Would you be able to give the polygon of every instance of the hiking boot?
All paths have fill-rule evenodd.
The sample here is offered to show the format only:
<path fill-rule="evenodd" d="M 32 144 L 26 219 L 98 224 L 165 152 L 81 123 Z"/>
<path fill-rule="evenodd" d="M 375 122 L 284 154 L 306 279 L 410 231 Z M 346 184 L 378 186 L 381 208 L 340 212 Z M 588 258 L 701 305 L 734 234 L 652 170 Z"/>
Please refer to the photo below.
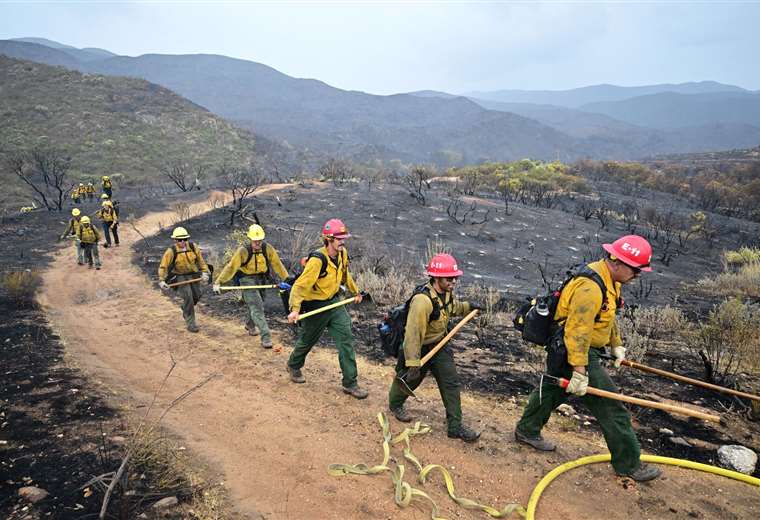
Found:
<path fill-rule="evenodd" d="M 644 482 L 653 480 L 659 477 L 662 473 L 660 469 L 654 466 L 643 463 L 641 463 L 639 467 L 634 471 L 627 474 L 622 474 L 618 473 L 618 476 L 630 478 L 637 482 Z"/>
<path fill-rule="evenodd" d="M 295 383 L 305 383 L 305 379 L 302 374 L 300 369 L 295 369 L 286 364 L 287 370 L 290 376 L 291 381 Z"/>
<path fill-rule="evenodd" d="M 413 416 L 405 409 L 403 405 L 395 408 L 389 408 L 394 417 L 401 422 L 407 423 L 413 421 Z"/>
<path fill-rule="evenodd" d="M 199 329 L 197 325 L 193 324 L 187 326 L 187 330 L 192 333 L 198 333 L 199 331 Z"/>
<path fill-rule="evenodd" d="M 263 339 L 261 342 L 261 346 L 265 349 L 270 349 L 273 347 L 273 343 L 271 339 Z"/>
<path fill-rule="evenodd" d="M 97 265 L 95 267 L 96 270 L 100 270 L 101 268 L 101 266 Z"/>
<path fill-rule="evenodd" d="M 469 443 L 477 441 L 481 434 L 481 433 L 474 430 L 470 429 L 463 425 L 461 425 L 456 429 L 448 432 L 448 438 L 457 438 Z"/>
<path fill-rule="evenodd" d="M 248 332 L 250 336 L 255 336 L 259 335 L 259 332 L 253 322 L 249 320 L 250 321 L 246 321 L 245 328 Z"/>
<path fill-rule="evenodd" d="M 517 430 L 515 430 L 514 435 L 516 440 L 521 443 L 526 444 L 532 447 L 537 450 L 542 451 L 553 451 L 556 449 L 556 445 L 552 442 L 544 439 L 541 435 L 534 437 L 529 437 L 521 433 Z"/>
<path fill-rule="evenodd" d="M 357 399 L 364 399 L 368 397 L 368 391 L 364 389 L 359 387 L 357 383 L 349 387 L 343 387 L 343 392 L 352 396 Z"/>

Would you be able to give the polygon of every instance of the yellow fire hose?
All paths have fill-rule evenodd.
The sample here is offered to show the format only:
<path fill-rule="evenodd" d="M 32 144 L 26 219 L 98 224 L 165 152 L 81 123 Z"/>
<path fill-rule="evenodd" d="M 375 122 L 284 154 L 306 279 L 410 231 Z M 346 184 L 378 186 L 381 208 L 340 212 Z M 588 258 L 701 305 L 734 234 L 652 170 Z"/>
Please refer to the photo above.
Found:
<path fill-rule="evenodd" d="M 535 514 L 541 495 L 554 479 L 572 469 L 594 463 L 608 462 L 611 458 L 611 454 L 588 456 L 561 465 L 544 476 L 534 489 L 529 499 L 527 510 L 519 504 L 509 504 L 501 510 L 481 504 L 469 499 L 456 496 L 453 479 L 448 471 L 442 466 L 435 464 L 423 466 L 411 451 L 410 441 L 412 437 L 427 433 L 432 430 L 429 426 L 418 421 L 412 428 L 408 428 L 392 439 L 389 423 L 384 413 L 380 412 L 377 417 L 382 429 L 383 441 L 383 461 L 379 464 L 371 467 L 366 464 L 330 464 L 327 472 L 333 476 L 343 476 L 349 474 L 370 475 L 389 471 L 394 487 L 394 501 L 401 508 L 407 507 L 415 497 L 431 502 L 431 520 L 447 520 L 439 515 L 439 508 L 433 499 L 425 492 L 415 488 L 404 480 L 405 466 L 397 462 L 394 469 L 389 466 L 391 445 L 404 443 L 404 457 L 418 469 L 418 483 L 425 484 L 429 474 L 435 470 L 442 474 L 448 493 L 452 500 L 465 509 L 479 509 L 493 518 L 504 518 L 515 513 L 528 520 L 535 520 Z M 737 472 L 687 460 L 643 454 L 640 459 L 644 462 L 671 465 L 701 471 L 733 479 L 755 486 L 760 487 L 760 479 Z"/>

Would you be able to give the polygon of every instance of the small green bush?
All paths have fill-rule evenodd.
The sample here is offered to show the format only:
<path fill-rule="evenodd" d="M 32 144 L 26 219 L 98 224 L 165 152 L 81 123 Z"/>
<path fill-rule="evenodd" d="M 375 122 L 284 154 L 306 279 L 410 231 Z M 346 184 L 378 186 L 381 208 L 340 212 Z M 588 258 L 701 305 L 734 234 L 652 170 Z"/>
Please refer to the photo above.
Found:
<path fill-rule="evenodd" d="M 723 254 L 723 260 L 727 266 L 736 267 L 743 266 L 752 263 L 760 263 L 760 248 L 755 248 L 743 247 L 735 251 L 725 251 Z"/>

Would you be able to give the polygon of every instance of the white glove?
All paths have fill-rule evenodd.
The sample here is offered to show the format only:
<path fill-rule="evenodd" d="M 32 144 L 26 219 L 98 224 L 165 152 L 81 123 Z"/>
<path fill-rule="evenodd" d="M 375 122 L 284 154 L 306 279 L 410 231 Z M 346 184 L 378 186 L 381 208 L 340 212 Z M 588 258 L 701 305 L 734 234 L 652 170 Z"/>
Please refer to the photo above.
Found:
<path fill-rule="evenodd" d="M 567 387 L 566 388 L 566 392 L 578 396 L 582 396 L 586 394 L 588 386 L 588 376 L 575 371 L 573 371 L 572 377 Z"/>
<path fill-rule="evenodd" d="M 209 273 L 207 272 L 203 272 L 201 276 L 203 282 L 208 282 L 210 278 Z"/>
<path fill-rule="evenodd" d="M 611 352 L 614 358 L 615 358 L 614 365 L 615 368 L 620 368 L 622 362 L 625 358 L 626 348 L 620 346 L 612 347 Z"/>
<path fill-rule="evenodd" d="M 220 284 L 217 283 L 212 286 L 212 289 L 214 293 L 219 294 L 221 293 L 221 288 Z"/>
<path fill-rule="evenodd" d="M 166 290 L 164 289 L 169 289 L 169 288 L 168 284 L 164 281 L 160 281 L 158 285 L 159 285 L 160 288 Z"/>

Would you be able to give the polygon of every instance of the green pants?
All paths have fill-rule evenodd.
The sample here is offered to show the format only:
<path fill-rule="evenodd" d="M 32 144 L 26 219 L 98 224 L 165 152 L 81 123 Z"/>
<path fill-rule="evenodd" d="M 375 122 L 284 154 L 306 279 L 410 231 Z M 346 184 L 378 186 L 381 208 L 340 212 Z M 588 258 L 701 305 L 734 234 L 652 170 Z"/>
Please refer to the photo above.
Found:
<path fill-rule="evenodd" d="M 338 352 L 340 366 L 342 373 L 342 383 L 344 387 L 350 387 L 356 384 L 358 374 L 351 327 L 351 319 L 345 307 L 340 306 L 304 319 L 300 321 L 300 328 L 297 341 L 288 361 L 288 365 L 294 369 L 300 369 L 304 366 L 306 357 L 312 348 L 318 341 L 325 328 L 335 342 Z M 315 305 L 306 306 L 308 311 L 340 301 L 338 296 Z"/>
<path fill-rule="evenodd" d="M 249 318 L 259 330 L 262 342 L 271 341 L 271 336 L 265 316 L 263 302 L 260 292 L 256 289 L 241 290 L 245 304 L 247 305 Z M 262 285 L 265 283 L 262 276 L 244 276 L 239 279 L 240 286 L 251 285 Z"/>
<path fill-rule="evenodd" d="M 435 354 L 420 370 L 420 378 L 406 382 L 412 390 L 416 389 L 422 382 L 427 373 L 431 372 L 436 380 L 446 413 L 448 432 L 457 431 L 462 424 L 462 417 L 460 393 L 460 383 L 454 360 L 453 352 L 448 344 Z M 402 406 L 408 397 L 401 391 L 399 382 L 394 378 L 389 393 L 389 407 L 394 408 Z M 399 375 L 406 371 L 405 360 L 403 349 L 400 349 L 396 370 Z M 422 346 L 421 356 L 425 355 L 434 345 Z"/>
<path fill-rule="evenodd" d="M 632 427 L 629 413 L 621 402 L 588 394 L 580 398 L 598 421 L 611 455 L 611 464 L 617 473 L 628 474 L 638 469 L 640 462 L 640 446 Z M 528 437 L 538 436 L 555 408 L 566 401 L 570 395 L 561 387 L 549 384 L 543 384 L 540 399 L 538 390 L 532 393 L 521 418 L 516 427 L 519 432 Z M 599 364 L 599 355 L 602 349 L 590 348 L 587 371 L 590 386 L 612 392 L 619 392 L 603 367 Z M 561 374 L 562 377 L 569 378 L 570 374 Z"/>
<path fill-rule="evenodd" d="M 194 307 L 201 298 L 201 282 L 195 282 L 197 283 L 187 284 L 174 289 L 182 299 L 181 309 L 186 326 L 196 326 Z M 176 282 L 199 278 L 201 277 L 201 273 L 191 273 L 193 274 L 176 275 Z"/>

